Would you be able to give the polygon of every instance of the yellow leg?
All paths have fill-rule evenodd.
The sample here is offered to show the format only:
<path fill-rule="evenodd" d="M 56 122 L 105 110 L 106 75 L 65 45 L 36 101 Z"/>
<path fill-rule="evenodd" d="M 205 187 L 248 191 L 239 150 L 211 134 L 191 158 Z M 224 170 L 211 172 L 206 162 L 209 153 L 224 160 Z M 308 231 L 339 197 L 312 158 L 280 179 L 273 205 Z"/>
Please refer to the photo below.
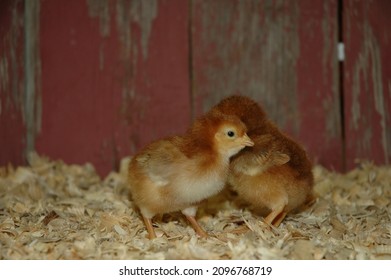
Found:
<path fill-rule="evenodd" d="M 277 226 L 279 225 L 285 216 L 286 214 L 285 215 L 283 214 L 284 212 L 285 205 L 283 204 L 274 209 L 272 211 L 265 219 L 265 222 L 269 225 L 273 225 L 278 224 Z M 280 215 L 282 215 L 282 219 L 278 218 L 276 222 L 273 221 Z"/>
<path fill-rule="evenodd" d="M 208 235 L 201 227 L 196 220 L 195 217 L 191 216 L 185 215 L 186 217 L 189 221 L 198 235 L 202 237 L 208 237 Z"/>
<path fill-rule="evenodd" d="M 156 238 L 156 234 L 152 224 L 151 219 L 147 218 L 143 216 L 143 219 L 149 235 L 149 239 L 153 239 Z"/>
<path fill-rule="evenodd" d="M 287 214 L 288 213 L 284 211 L 278 215 L 275 219 L 273 223 L 273 224 L 275 227 L 279 227 L 279 226 L 284 219 Z"/>

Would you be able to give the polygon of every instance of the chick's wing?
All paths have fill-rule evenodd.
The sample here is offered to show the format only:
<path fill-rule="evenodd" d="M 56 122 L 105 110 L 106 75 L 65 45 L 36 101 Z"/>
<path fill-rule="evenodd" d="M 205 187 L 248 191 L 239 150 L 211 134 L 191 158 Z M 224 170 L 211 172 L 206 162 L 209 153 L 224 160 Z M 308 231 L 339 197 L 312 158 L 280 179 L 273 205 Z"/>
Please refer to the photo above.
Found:
<path fill-rule="evenodd" d="M 231 164 L 233 171 L 239 172 L 243 173 L 247 175 L 254 175 L 266 170 L 273 166 L 279 166 L 289 162 L 290 158 L 287 154 L 280 152 L 276 151 L 274 152 L 265 152 L 260 154 L 252 153 L 248 153 L 244 154 L 239 157 L 234 159 Z"/>
<path fill-rule="evenodd" d="M 279 166 L 284 164 L 290 161 L 290 156 L 287 154 L 281 151 L 275 146 L 273 141 L 275 140 L 273 136 L 269 134 L 252 137 L 255 143 L 255 147 L 250 150 L 244 151 L 240 154 L 233 160 L 231 165 L 233 170 L 234 171 L 243 173 L 247 175 L 254 175 L 268 169 L 273 166 Z"/>
<path fill-rule="evenodd" d="M 172 138 L 172 139 L 163 140 L 153 143 L 141 154 L 136 159 L 138 167 L 149 177 L 149 179 L 156 183 L 157 185 L 162 186 L 166 185 L 170 182 L 170 178 L 177 172 L 177 167 L 183 160 L 185 156 L 181 151 L 178 145 L 179 139 Z"/>

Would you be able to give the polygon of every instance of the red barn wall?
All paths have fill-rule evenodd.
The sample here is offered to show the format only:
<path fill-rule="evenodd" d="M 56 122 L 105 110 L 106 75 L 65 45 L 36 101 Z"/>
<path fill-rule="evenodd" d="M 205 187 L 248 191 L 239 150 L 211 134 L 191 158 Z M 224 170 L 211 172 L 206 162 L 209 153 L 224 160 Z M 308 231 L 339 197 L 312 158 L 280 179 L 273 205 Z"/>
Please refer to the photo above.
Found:
<path fill-rule="evenodd" d="M 342 148 L 338 67 L 336 48 L 338 36 L 337 15 L 337 1 L 193 1 L 193 36 L 192 43 L 194 62 L 193 98 L 196 112 L 200 114 L 224 97 L 237 93 L 245 94 L 262 103 L 270 118 L 286 131 L 302 142 L 309 151 L 314 161 L 339 170 L 342 170 Z"/>
<path fill-rule="evenodd" d="M 189 124 L 190 101 L 187 93 L 189 88 L 188 43 L 187 37 L 188 25 L 187 2 L 179 0 L 155 1 L 83 1 L 73 0 L 64 2 L 52 1 L 42 1 L 41 6 L 41 32 L 40 36 L 42 72 L 42 98 L 44 102 L 42 114 L 42 129 L 37 139 L 36 149 L 40 153 L 63 159 L 68 162 L 77 162 L 92 161 L 100 172 L 105 172 L 117 166 L 120 157 L 133 153 L 149 142 L 159 137 L 183 131 Z"/>
<path fill-rule="evenodd" d="M 184 132 L 193 118 L 203 113 L 222 98 L 237 93 L 249 96 L 262 103 L 272 120 L 304 145 L 315 162 L 340 171 L 354 167 L 356 159 L 368 159 L 380 164 L 389 163 L 391 156 L 390 110 L 391 102 L 391 69 L 390 44 L 391 8 L 388 0 L 365 1 L 343 0 L 321 1 L 305 0 L 301 1 L 175 0 L 100 0 L 41 1 L 6 0 L 0 2 L 0 164 L 24 164 L 28 153 L 32 151 L 71 163 L 92 162 L 102 176 L 117 166 L 121 158 L 134 153 L 149 142 L 161 137 Z M 345 44 L 345 59 L 341 65 L 338 61 L 337 43 L 341 33 Z"/>
<path fill-rule="evenodd" d="M 370 159 L 377 164 L 389 164 L 391 160 L 391 33 L 391 1 L 384 0 L 366 1 L 349 0 L 344 2 L 343 11 L 344 15 L 343 30 L 346 56 L 344 66 L 344 88 L 345 108 L 346 162 L 349 169 L 355 166 L 355 159 Z"/>
<path fill-rule="evenodd" d="M 26 114 L 25 83 L 24 54 L 24 5 L 24 1 L 5 0 L 0 2 L 0 166 L 8 163 L 19 164 L 24 164 L 26 148 L 26 119 L 30 117 Z"/>

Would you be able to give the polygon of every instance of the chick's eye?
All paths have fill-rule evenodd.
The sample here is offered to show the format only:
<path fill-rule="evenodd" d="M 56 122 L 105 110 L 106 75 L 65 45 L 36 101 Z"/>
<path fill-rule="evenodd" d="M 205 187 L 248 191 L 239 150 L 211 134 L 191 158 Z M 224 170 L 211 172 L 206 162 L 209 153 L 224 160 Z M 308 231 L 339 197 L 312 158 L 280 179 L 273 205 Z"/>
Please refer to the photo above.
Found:
<path fill-rule="evenodd" d="M 228 131 L 227 134 L 229 137 L 234 137 L 235 135 L 236 134 L 232 131 Z"/>

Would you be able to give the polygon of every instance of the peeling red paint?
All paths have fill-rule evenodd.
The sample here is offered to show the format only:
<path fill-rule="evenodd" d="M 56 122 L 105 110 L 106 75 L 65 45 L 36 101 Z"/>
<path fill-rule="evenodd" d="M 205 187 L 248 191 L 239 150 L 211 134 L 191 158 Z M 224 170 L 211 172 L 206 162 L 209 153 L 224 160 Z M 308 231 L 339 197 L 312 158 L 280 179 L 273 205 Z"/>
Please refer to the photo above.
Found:
<path fill-rule="evenodd" d="M 388 85 L 391 75 L 391 32 L 389 28 L 391 21 L 390 15 L 391 5 L 389 1 L 378 0 L 374 1 L 357 1 L 349 0 L 344 2 L 344 12 L 345 16 L 344 35 L 346 43 L 345 80 L 344 90 L 345 94 L 346 144 L 346 156 L 348 168 L 354 168 L 357 159 L 368 159 L 378 164 L 391 163 L 391 121 L 390 117 L 391 107 L 391 91 Z"/>
<path fill-rule="evenodd" d="M 300 57 L 297 62 L 296 69 L 298 83 L 297 87 L 298 97 L 298 103 L 300 115 L 301 129 L 298 136 L 306 146 L 310 154 L 316 162 L 335 170 L 343 171 L 343 152 L 340 107 L 337 48 L 338 38 L 337 11 L 337 1 L 300 1 L 300 25 L 299 29 L 300 35 Z"/>
<path fill-rule="evenodd" d="M 297 103 L 295 66 L 300 52 L 299 39 L 297 30 L 299 17 L 299 10 L 297 2 L 277 1 L 273 2 L 263 1 L 195 1 L 193 5 L 193 36 L 194 96 L 195 111 L 198 115 L 211 107 L 224 97 L 240 92 L 262 102 L 270 116 L 279 124 L 298 132 L 300 123 L 290 121 L 298 118 Z"/>
<path fill-rule="evenodd" d="M 24 30 L 23 26 L 24 20 L 24 1 L 5 0 L 0 2 L 0 145 L 1 149 L 0 154 L 0 166 L 10 163 L 16 165 L 25 163 L 24 151 L 26 144 L 26 130 L 24 116 L 24 71 L 23 67 L 24 63 L 23 59 L 24 47 Z"/>
<path fill-rule="evenodd" d="M 233 94 L 240 93 L 249 96 L 262 103 L 270 118 L 303 143 L 308 149 L 310 154 L 317 162 L 336 169 L 341 169 L 342 145 L 340 122 L 338 82 L 338 75 L 334 73 L 338 65 L 336 49 L 337 37 L 337 1 L 329 1 L 325 4 L 317 1 L 195 1 L 193 7 L 193 29 L 194 101 L 196 114 L 204 112 L 223 97 Z"/>
<path fill-rule="evenodd" d="M 121 157 L 132 154 L 152 140 L 175 133 L 183 132 L 188 124 L 190 116 L 188 92 L 189 85 L 188 72 L 188 41 L 187 32 L 188 26 L 187 1 L 159 1 L 158 5 L 148 1 L 157 12 L 152 12 L 150 20 L 146 18 L 149 13 L 144 11 L 144 19 L 134 15 L 141 10 L 149 8 L 147 3 L 139 1 L 119 1 L 96 2 L 97 7 L 92 8 L 91 1 L 70 1 L 62 2 L 42 1 L 41 6 L 41 23 L 42 81 L 43 114 L 42 131 L 38 137 L 36 147 L 38 152 L 71 163 L 93 162 L 99 173 L 103 175 L 115 167 Z M 149 27 L 149 34 L 144 34 Z"/>

